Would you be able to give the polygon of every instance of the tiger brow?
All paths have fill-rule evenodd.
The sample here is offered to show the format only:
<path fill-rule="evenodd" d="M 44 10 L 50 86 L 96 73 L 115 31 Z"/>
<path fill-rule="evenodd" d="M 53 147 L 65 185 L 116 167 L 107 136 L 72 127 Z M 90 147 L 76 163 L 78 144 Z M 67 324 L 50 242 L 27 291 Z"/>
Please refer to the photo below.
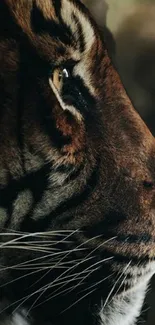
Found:
<path fill-rule="evenodd" d="M 76 64 L 77 64 L 81 61 L 79 60 L 75 60 L 71 58 L 72 59 L 64 59 L 63 61 L 63 59 L 57 63 L 56 61 L 51 61 L 50 64 L 52 70 L 56 68 L 61 67 L 74 68 Z"/>
<path fill-rule="evenodd" d="M 85 50 L 85 40 L 83 32 L 83 30 L 82 26 L 78 17 L 73 13 L 72 15 L 72 19 L 73 19 L 76 25 L 77 29 L 77 36 L 81 52 L 84 52 Z"/>
<path fill-rule="evenodd" d="M 50 35 L 53 38 L 59 39 L 61 42 L 67 45 L 71 45 L 73 37 L 72 33 L 69 27 L 65 23 L 61 21 L 61 23 L 60 24 L 51 19 L 46 19 L 43 15 L 42 11 L 37 7 L 35 3 L 33 3 L 33 5 L 31 13 L 31 25 L 32 29 L 35 33 L 40 35 L 46 33 Z"/>

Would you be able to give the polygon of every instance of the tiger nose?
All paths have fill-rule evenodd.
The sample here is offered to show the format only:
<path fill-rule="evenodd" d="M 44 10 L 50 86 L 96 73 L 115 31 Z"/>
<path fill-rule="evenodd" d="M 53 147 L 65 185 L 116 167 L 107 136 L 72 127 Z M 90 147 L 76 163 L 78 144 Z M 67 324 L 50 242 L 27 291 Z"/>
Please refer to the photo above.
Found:
<path fill-rule="evenodd" d="M 106 145 L 111 153 L 116 164 L 118 170 L 127 176 L 136 181 L 141 183 L 144 188 L 149 190 L 154 189 L 155 183 L 155 139 L 142 119 L 136 111 L 133 106 L 131 102 L 120 83 L 116 83 L 114 88 L 111 94 L 111 104 L 109 104 L 109 93 L 105 91 L 105 103 L 107 104 L 103 114 L 104 124 L 106 127 L 106 132 L 105 139 Z"/>
<path fill-rule="evenodd" d="M 133 107 L 129 107 L 129 110 L 125 112 L 119 120 L 118 125 L 116 121 L 116 128 L 118 128 L 119 137 L 115 136 L 113 139 L 117 150 L 116 159 L 119 168 L 128 174 L 132 179 L 139 180 L 144 188 L 149 190 L 154 189 L 155 181 L 155 139 L 147 127 L 144 122 L 138 114 Z"/>
<path fill-rule="evenodd" d="M 135 110 L 129 100 L 127 99 L 125 103 L 119 101 L 119 105 L 117 105 L 107 112 L 108 119 L 104 122 L 106 126 L 105 139 L 106 143 L 104 147 L 108 148 L 109 154 L 109 159 L 107 164 L 106 162 L 106 170 L 111 169 L 108 173 L 108 184 L 110 183 L 110 189 L 108 199 L 110 203 L 111 211 L 105 219 L 109 228 L 119 228 L 120 233 L 124 233 L 124 229 L 126 229 L 127 234 L 133 233 L 139 233 L 141 229 L 155 236 L 155 139 L 139 115 Z M 104 110 L 104 119 L 106 114 Z M 109 120 L 109 113 L 111 117 Z"/>
<path fill-rule="evenodd" d="M 104 54 L 103 59 L 103 66 L 97 74 L 95 74 L 96 78 L 95 80 L 98 87 L 98 92 L 97 101 L 100 101 L 102 112 L 102 119 L 105 132 L 104 137 L 104 146 L 107 150 L 109 157 L 111 156 L 118 171 L 127 173 L 133 179 L 143 182 L 143 188 L 153 188 L 155 181 L 155 139 L 144 122 L 134 108 L 128 96 L 116 71 L 109 60 L 108 56 Z"/>

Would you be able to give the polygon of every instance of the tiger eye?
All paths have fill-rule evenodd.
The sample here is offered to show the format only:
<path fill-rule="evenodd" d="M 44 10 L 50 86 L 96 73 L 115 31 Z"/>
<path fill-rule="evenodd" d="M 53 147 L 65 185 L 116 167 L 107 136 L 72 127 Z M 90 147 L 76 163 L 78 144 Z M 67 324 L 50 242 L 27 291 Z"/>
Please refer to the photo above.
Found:
<path fill-rule="evenodd" d="M 70 73 L 69 73 L 68 69 L 64 68 L 58 68 L 54 70 L 52 75 L 51 79 L 53 83 L 53 84 L 58 91 L 61 91 L 64 81 L 70 77 Z"/>

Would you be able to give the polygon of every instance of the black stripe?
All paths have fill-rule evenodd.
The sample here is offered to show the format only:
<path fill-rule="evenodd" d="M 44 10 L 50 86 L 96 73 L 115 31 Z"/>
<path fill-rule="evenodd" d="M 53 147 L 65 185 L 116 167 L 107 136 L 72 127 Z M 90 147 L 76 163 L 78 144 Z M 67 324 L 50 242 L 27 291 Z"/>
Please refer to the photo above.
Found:
<path fill-rule="evenodd" d="M 67 174 L 68 175 L 64 183 L 66 184 L 73 180 L 77 179 L 77 178 L 82 170 L 83 170 L 84 164 L 84 163 L 80 165 L 81 166 L 77 168 L 76 165 L 71 164 L 61 165 L 57 167 L 56 167 L 55 171 L 63 174 Z"/>
<path fill-rule="evenodd" d="M 141 233 L 136 235 L 134 234 L 118 234 L 117 236 L 117 228 L 123 221 L 127 219 L 127 216 L 117 212 L 113 212 L 112 215 L 109 213 L 104 220 L 95 225 L 88 227 L 84 229 L 83 230 L 87 232 L 87 236 L 91 237 L 94 236 L 102 235 L 104 239 L 108 239 L 116 236 L 118 237 L 114 240 L 117 242 L 122 243 L 134 244 L 147 243 L 153 243 L 155 242 L 155 238 L 151 238 L 153 237 L 147 233 Z M 111 215 L 113 219 L 111 223 Z M 108 219 L 109 216 L 109 221 Z"/>
<path fill-rule="evenodd" d="M 83 170 L 84 164 L 81 164 L 79 168 L 77 169 L 73 169 L 75 170 L 71 173 L 70 174 L 67 178 L 65 182 L 65 183 L 69 183 L 69 182 L 74 180 L 78 178 L 76 177 L 79 177 L 81 171 Z"/>
<path fill-rule="evenodd" d="M 76 193 L 70 198 L 64 202 L 59 205 L 55 210 L 48 215 L 41 216 L 38 220 L 32 220 L 30 216 L 25 217 L 25 219 L 21 226 L 21 230 L 26 231 L 44 231 L 48 229 L 49 229 L 50 225 L 57 217 L 59 222 L 60 221 L 64 223 L 65 220 L 69 220 L 72 215 L 73 211 L 70 210 L 75 209 L 86 201 L 87 201 L 89 197 L 94 191 L 98 182 L 99 174 L 99 169 L 100 161 L 98 161 L 96 166 L 90 177 L 87 182 L 87 183 L 84 188 L 83 191 L 77 194 Z"/>
<path fill-rule="evenodd" d="M 155 243 L 155 238 L 152 238 L 152 236 L 146 233 L 141 233 L 143 234 L 135 235 L 120 235 L 116 238 L 116 242 L 117 241 L 121 243 L 138 244 L 142 243 L 147 244 Z"/>
<path fill-rule="evenodd" d="M 41 10 L 37 7 L 35 3 L 33 3 L 33 7 L 31 13 L 31 25 L 32 29 L 35 33 L 40 35 L 45 33 L 51 36 L 51 38 L 55 38 L 60 40 L 62 42 L 67 45 L 71 45 L 73 35 L 72 37 L 72 34 L 70 28 L 62 22 L 61 23 L 57 23 L 53 20 L 45 19 Z"/>
<path fill-rule="evenodd" d="M 86 118 L 90 114 L 91 114 L 92 109 L 94 111 L 96 106 L 96 102 L 94 97 L 90 94 L 89 90 L 85 85 L 81 77 L 79 76 L 75 76 L 77 77 L 69 78 L 64 82 L 62 90 L 62 98 L 64 102 L 68 105 L 72 105 Z"/>
<path fill-rule="evenodd" d="M 75 194 L 68 200 L 67 200 L 60 205 L 54 212 L 52 212 L 51 216 L 55 217 L 58 216 L 63 213 L 72 209 L 74 209 L 76 208 L 85 202 L 92 193 L 94 190 L 98 182 L 99 174 L 99 165 L 100 163 L 99 160 L 93 171 L 91 175 L 87 181 L 87 183 L 81 193 Z"/>
<path fill-rule="evenodd" d="M 103 238 L 107 240 L 108 239 L 117 236 L 117 239 L 116 237 L 115 242 L 121 243 L 134 244 L 142 244 L 140 243 L 146 244 L 150 244 L 155 243 L 155 238 L 154 238 L 150 235 L 147 233 L 142 233 L 135 235 L 129 234 L 125 234 L 117 235 L 117 232 L 109 231 L 104 229 L 102 233 L 103 234 Z"/>
<path fill-rule="evenodd" d="M 51 166 L 47 164 L 46 166 L 35 172 L 33 172 L 23 177 L 18 180 L 14 180 L 9 177 L 8 178 L 8 185 L 0 190 L 0 206 L 6 209 L 7 211 L 7 215 L 8 217 L 5 223 L 5 227 L 7 228 L 8 227 L 11 220 L 13 208 L 13 204 L 20 192 L 26 190 L 26 189 L 30 189 L 32 193 L 34 202 L 34 205 L 41 200 L 42 196 L 43 196 L 44 192 L 48 185 L 48 177 L 50 173 Z"/>
<path fill-rule="evenodd" d="M 85 51 L 85 44 L 86 46 L 85 41 L 83 31 L 81 24 L 77 16 L 74 15 L 76 14 L 72 14 L 72 18 L 74 21 L 76 25 L 77 29 L 76 36 L 78 37 L 77 41 L 79 42 L 80 46 L 80 51 L 83 52 Z"/>
<path fill-rule="evenodd" d="M 109 250 L 104 248 L 104 250 L 102 252 L 102 256 L 105 258 L 109 258 L 111 255 L 112 253 L 113 259 L 112 258 L 111 263 L 114 263 L 114 261 L 121 263 L 128 263 L 132 261 L 131 265 L 134 265 L 140 262 L 139 267 L 141 263 L 143 266 L 144 264 L 150 262 L 150 257 L 146 255 L 147 256 L 136 256 L 130 251 L 125 255 L 120 254 L 113 251 L 109 251 Z M 155 258 L 152 258 L 151 260 L 155 260 Z"/>
<path fill-rule="evenodd" d="M 56 15 L 59 19 L 60 21 L 61 17 L 61 14 L 60 16 L 62 5 L 61 0 L 51 0 L 52 4 L 53 7 L 54 5 Z"/>
<path fill-rule="evenodd" d="M 87 227 L 89 228 L 85 229 L 86 230 L 90 237 L 99 235 L 111 236 L 111 232 L 112 233 L 112 238 L 114 235 L 112 232 L 114 230 L 112 229 L 117 229 L 118 225 L 125 221 L 127 218 L 128 217 L 124 214 L 120 212 L 114 210 L 113 212 L 112 210 L 103 216 L 103 220 L 102 221 L 95 224 L 91 227 Z M 109 234 L 110 232 L 110 235 Z"/>
<path fill-rule="evenodd" d="M 122 234 L 123 235 L 118 235 L 118 238 L 117 236 L 116 241 L 122 243 L 122 242 L 125 243 L 129 243 L 131 244 L 136 243 L 134 244 L 146 243 L 144 244 L 149 243 L 147 244 L 155 243 L 155 238 L 152 238 L 152 236 L 146 233 L 142 233 L 138 235 L 131 235 L 133 234 L 128 235 Z"/>

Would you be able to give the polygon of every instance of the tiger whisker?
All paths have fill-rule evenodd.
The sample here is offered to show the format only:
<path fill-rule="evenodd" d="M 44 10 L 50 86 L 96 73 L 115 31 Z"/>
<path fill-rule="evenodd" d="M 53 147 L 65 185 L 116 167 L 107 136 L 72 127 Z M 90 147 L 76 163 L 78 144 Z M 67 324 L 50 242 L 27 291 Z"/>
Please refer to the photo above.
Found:
<path fill-rule="evenodd" d="M 75 248 L 71 250 L 68 251 L 56 253 L 50 254 L 50 256 L 57 255 L 61 256 L 61 253 L 65 254 L 66 255 L 62 258 L 60 260 L 57 264 L 58 265 L 54 265 L 54 268 L 56 268 L 63 260 L 64 259 L 70 254 L 80 249 L 78 248 L 93 240 L 102 236 L 99 236 L 101 235 L 97 236 L 96 236 L 90 239 L 89 239 Z M 45 286 L 44 286 L 38 290 L 37 290 L 30 295 L 26 296 L 27 297 L 22 298 L 11 305 L 17 304 L 16 303 L 21 301 L 20 305 L 18 306 L 17 306 L 16 310 L 27 300 L 36 294 L 43 291 L 44 292 L 49 289 L 49 284 Z M 58 279 L 62 279 L 62 277 L 67 273 L 69 272 L 74 268 L 78 266 L 76 265 L 68 269 L 55 280 L 54 279 L 53 283 L 50 283 L 50 287 L 52 287 Z M 26 261 L 26 262 L 18 264 L 19 265 L 28 263 L 31 261 Z M 85 259 L 80 262 L 81 263 L 85 262 L 87 258 L 83 258 Z M 101 245 L 99 245 L 94 251 L 100 247 Z M 32 261 L 40 259 L 40 258 L 36 258 L 38 259 L 33 259 Z M 93 253 L 93 251 L 91 251 L 91 253 L 87 255 L 89 255 Z M 102 245 L 105 244 L 107 241 L 103 243 L 102 244 Z M 44 259 L 45 257 L 44 255 L 42 258 Z M 112 240 L 113 240 L 113 238 L 109 239 Z M 49 257 L 49 254 L 46 256 Z M 79 266 L 79 263 L 78 264 Z"/>
<path fill-rule="evenodd" d="M 18 236 L 19 238 L 19 233 L 12 233 L 14 232 L 10 233 L 4 233 L 0 232 L 0 236 L 8 237 L 9 236 Z"/>
<path fill-rule="evenodd" d="M 21 263 L 10 266 L 5 267 L 0 269 L 0 271 L 3 271 L 14 268 L 15 267 L 17 267 L 21 265 L 26 265 L 30 262 L 32 262 L 42 260 L 46 258 L 48 258 L 52 256 L 59 257 L 59 255 L 63 255 L 67 253 L 65 252 L 72 252 L 72 250 L 68 250 L 63 252 L 62 251 L 60 252 L 56 252 L 55 254 L 55 252 L 52 254 L 48 254 L 44 256 L 32 259 L 33 260 L 24 261 L 26 262 L 21 262 Z M 80 252 L 86 250 L 86 248 L 80 248 L 82 249 L 77 249 L 78 253 L 80 250 Z M 75 251 L 76 253 L 76 250 Z"/>
<path fill-rule="evenodd" d="M 72 229 L 66 230 L 57 230 L 51 231 L 37 232 L 31 233 L 27 232 L 23 232 L 15 230 L 7 229 L 7 230 L 11 231 L 7 233 L 8 232 L 0 232 L 0 236 L 16 235 L 20 236 L 23 235 L 30 235 L 34 237 L 38 237 L 43 236 L 43 237 L 55 235 L 62 236 L 62 234 L 70 233 L 74 233 L 75 231 L 79 233 L 80 232 L 84 232 L 79 229 L 73 230 L 74 229 L 70 230 Z"/>
<path fill-rule="evenodd" d="M 44 288 L 48 285 L 46 285 L 41 288 L 37 290 L 31 294 L 28 295 L 22 298 L 21 298 L 18 300 L 10 304 L 6 307 L 1 310 L 0 313 L 1 314 L 7 310 L 11 307 L 12 307 L 18 303 L 19 302 L 21 302 L 20 305 L 17 306 L 12 313 L 12 314 L 16 313 L 16 312 L 24 303 L 25 302 L 33 296 L 39 292 L 43 290 L 44 290 Z"/>
<path fill-rule="evenodd" d="M 68 269 L 68 268 L 60 275 L 54 280 L 49 284 L 49 287 L 51 287 L 51 285 L 52 285 L 60 279 L 63 278 L 63 274 L 64 275 L 71 271 L 72 270 L 73 270 L 77 267 L 77 263 L 76 265 L 74 265 Z M 47 276 L 52 269 L 51 269 L 49 270 L 48 271 L 44 276 L 36 282 L 34 284 L 38 283 L 41 279 L 42 280 L 43 277 Z M 89 257 L 85 262 L 93 258 L 95 257 Z M 46 292 L 43 292 L 41 293 L 39 299 L 44 293 Z M 78 265 L 80 265 L 80 264 L 83 260 L 79 262 Z M 59 264 L 60 263 L 57 263 L 57 267 Z"/>
<path fill-rule="evenodd" d="M 35 237 L 41 234 L 43 234 L 45 237 L 45 233 L 41 233 L 40 232 L 36 233 L 28 233 L 27 235 L 27 233 L 23 235 L 18 238 L 15 238 L 11 240 L 0 245 L 0 249 L 1 248 L 5 246 L 9 246 L 8 245 L 16 242 L 22 239 L 28 238 L 30 237 L 34 237 L 35 235 Z M 75 230 L 70 233 L 69 234 L 66 238 L 70 237 L 71 236 L 80 230 L 77 229 Z M 58 233 L 55 231 L 51 231 L 53 232 L 47 232 L 46 235 L 47 237 L 47 233 L 51 235 L 51 233 L 54 234 Z M 58 243 L 64 241 L 64 239 L 60 241 L 58 241 Z M 0 233 L 1 235 L 3 234 L 1 233 Z M 60 234 L 60 231 L 59 232 Z M 6 234 L 5 235 L 6 237 Z"/>
<path fill-rule="evenodd" d="M 48 295 L 51 297 L 48 299 L 52 299 L 60 295 L 61 293 L 62 295 L 62 291 L 59 292 L 60 289 L 62 289 L 62 288 L 70 283 L 70 281 L 68 281 L 65 285 L 61 286 L 61 287 L 59 290 L 59 288 L 52 293 L 52 295 Z M 90 271 L 89 270 L 85 270 L 79 273 L 81 274 L 89 273 L 88 274 L 88 276 L 92 273 L 100 269 L 100 266 Z M 71 289 L 74 288 L 76 288 L 76 286 L 72 286 L 74 287 L 65 289 L 65 292 L 68 291 L 67 293 L 69 293 Z M 74 279 L 77 280 L 77 276 L 80 274 L 78 273 L 76 273 Z M 79 284 L 81 284 L 82 286 L 83 282 L 82 280 L 77 286 L 81 285 Z M 74 276 L 74 273 L 73 275 L 67 276 L 67 278 L 71 276 Z M 85 277 L 81 278 L 84 280 Z M 64 291 L 63 292 L 64 294 Z"/>
<path fill-rule="evenodd" d="M 85 242 L 77 246 L 76 248 L 72 249 L 72 252 L 70 253 L 76 252 L 74 251 L 80 248 L 80 247 L 89 242 L 97 238 L 99 238 L 102 236 L 100 235 L 94 237 L 90 239 L 89 239 Z M 60 260 L 57 264 L 56 262 L 56 268 L 59 263 L 60 263 L 71 254 L 69 253 L 68 253 L 61 259 Z M 42 280 L 47 274 L 48 276 L 48 273 L 52 270 L 50 270 L 39 280 Z M 58 278 L 62 276 L 63 276 L 64 273 L 61 273 L 63 274 L 58 277 Z M 79 265 L 78 263 L 77 267 Z M 90 255 L 89 253 L 88 255 Z M 74 267 L 76 267 L 75 265 Z"/>
<path fill-rule="evenodd" d="M 99 245 L 92 251 L 81 261 L 74 266 L 69 270 L 69 272 L 73 269 L 77 267 L 88 260 L 89 259 L 89 255 L 90 256 L 99 248 L 104 244 L 116 238 L 117 237 L 112 237 L 112 238 Z"/>
<path fill-rule="evenodd" d="M 69 279 L 69 281 L 64 281 L 56 283 L 51 286 L 50 284 L 47 289 L 50 289 L 56 286 L 64 285 L 61 288 L 65 286 L 69 283 L 76 281 L 81 280 L 79 283 L 79 285 L 83 283 L 82 279 L 84 278 L 80 276 L 79 275 L 83 274 L 81 273 L 80 273 L 79 272 L 78 277 L 73 276 L 75 277 Z M 44 304 L 45 300 L 46 302 L 48 301 L 59 295 L 60 295 L 65 292 L 69 290 L 71 290 L 71 288 L 67 289 L 69 288 L 65 289 L 62 293 L 62 291 L 59 293 L 55 295 L 53 295 L 48 299 L 44 300 L 44 302 L 36 305 L 37 301 L 40 299 L 41 295 L 38 296 L 32 305 L 29 309 L 27 313 L 27 316 L 34 307 L 34 306 L 37 307 L 43 304 Z M 94 271 L 98 269 L 98 268 L 94 270 L 92 271 Z M 73 288 L 75 287 L 74 285 Z"/>
<path fill-rule="evenodd" d="M 36 270 L 32 272 L 30 272 L 25 275 L 25 274 L 22 276 L 18 277 L 15 279 L 8 282 L 4 284 L 0 285 L 0 288 L 5 287 L 5 286 L 13 283 L 28 276 L 30 276 L 37 273 L 42 271 L 43 270 L 39 269 L 37 270 Z"/>
<path fill-rule="evenodd" d="M 33 296 L 40 292 L 44 291 L 46 287 L 46 291 L 49 287 L 49 284 L 46 284 L 46 285 L 32 293 L 22 298 L 8 306 L 0 312 L 2 313 L 3 312 L 12 306 L 16 304 L 16 303 L 21 301 L 21 303 L 16 307 L 12 313 L 13 315 L 24 303 L 25 302 Z M 52 287 L 50 283 L 50 288 Z M 53 283 L 52 284 L 53 286 Z"/>
<path fill-rule="evenodd" d="M 96 288 L 92 290 L 88 293 L 83 296 L 77 300 L 67 308 L 60 313 L 62 314 L 66 312 L 66 311 L 70 309 L 85 298 L 97 290 L 97 288 Z"/>
<path fill-rule="evenodd" d="M 82 274 L 84 274 L 90 272 L 87 270 L 83 270 L 83 271 L 71 274 L 72 275 L 67 275 L 64 277 L 62 278 L 65 279 L 72 278 L 73 276 L 78 275 L 78 276 Z M 100 267 L 96 268 L 93 270 L 99 269 L 99 268 Z"/>
<path fill-rule="evenodd" d="M 131 260 L 123 270 L 121 274 L 117 279 L 108 295 L 106 300 L 105 301 L 105 302 L 102 308 L 102 313 L 107 304 L 116 286 L 124 274 L 126 270 L 127 270 L 131 263 Z"/>
<path fill-rule="evenodd" d="M 51 240 L 48 240 L 44 241 L 30 241 L 22 242 L 24 241 L 17 243 L 19 242 L 15 242 L 15 245 L 21 244 L 30 245 L 30 244 L 33 245 L 37 245 L 38 243 L 38 245 L 42 244 L 40 245 L 45 244 L 57 244 L 61 243 L 61 241 Z M 69 241 L 62 239 L 66 242 L 65 243 L 69 244 L 73 243 L 73 241 Z M 3 244 L 3 242 L 0 242 L 0 244 Z M 14 244 L 13 242 L 12 245 Z"/>
<path fill-rule="evenodd" d="M 68 270 L 67 270 L 61 274 L 58 278 L 58 279 L 66 273 L 71 271 L 71 270 L 76 268 L 77 267 L 82 263 L 86 262 L 86 259 L 89 258 L 90 254 L 91 256 L 93 252 L 94 254 L 94 250 L 95 251 L 99 248 L 104 244 L 116 238 L 117 237 L 111 237 L 113 238 L 109 239 L 103 243 L 97 246 L 97 248 L 96 248 L 87 255 L 82 261 L 78 263 L 74 266 L 72 267 Z M 39 298 L 41 298 L 41 297 L 45 292 L 47 289 L 46 289 L 40 294 Z M 90 239 L 85 242 L 85 243 L 90 242 Z M 96 240 L 96 236 L 92 238 L 91 239 L 91 240 L 95 238 Z M 48 274 L 51 270 L 50 270 L 46 273 Z M 101 235 L 97 236 L 97 238 L 102 236 L 99 236 Z M 55 280 L 51 283 L 53 283 L 57 280 Z M 44 274 L 43 278 L 45 276 Z M 82 245 L 81 243 L 80 246 Z"/>
<path fill-rule="evenodd" d="M 1 310 L 0 314 L 1 314 L 11 307 L 15 305 L 19 302 L 21 302 L 14 310 L 12 313 L 12 314 L 16 313 L 16 312 L 24 303 L 25 302 L 39 292 L 43 290 L 44 290 L 45 286 L 46 287 L 48 286 L 47 285 L 43 286 L 43 287 L 28 295 L 23 297 L 24 298 L 21 298 L 18 300 L 12 303 L 8 306 L 6 307 L 2 310 Z"/>
<path fill-rule="evenodd" d="M 36 304 L 34 308 L 36 308 L 42 305 L 46 302 L 47 302 L 56 297 L 60 295 L 65 295 L 68 289 L 64 289 L 64 290 L 61 291 L 55 295 L 51 297 L 49 297 L 49 298 L 44 300 L 44 302 L 38 303 L 37 306 Z M 73 289 L 71 288 L 74 287 L 74 285 L 69 288 L 69 289 Z M 28 313 L 31 311 L 29 310 L 27 314 L 28 317 Z M 32 308 L 31 309 L 32 311 Z"/>
<path fill-rule="evenodd" d="M 99 261 L 91 266 L 90 266 L 87 268 L 85 269 L 88 270 L 93 267 L 98 265 L 99 264 L 100 264 L 106 261 L 113 259 L 113 257 L 109 257 L 109 258 L 104 259 L 100 261 Z M 90 274 L 85 276 L 83 280 L 84 280 L 89 276 L 91 275 L 93 271 L 91 271 Z M 75 288 L 73 289 L 76 289 L 76 285 Z"/>
<path fill-rule="evenodd" d="M 52 266 L 55 266 L 54 262 L 53 265 L 50 263 L 47 264 L 49 265 L 43 264 L 44 265 L 40 264 L 32 265 L 31 264 L 26 266 L 27 267 L 17 267 L 12 269 L 19 270 L 25 270 L 38 269 L 38 268 L 43 270 L 48 269 L 52 270 L 50 269 L 54 267 Z M 57 268 L 57 269 L 62 268 L 68 268 L 68 265 L 72 264 L 71 265 L 76 263 L 76 261 L 70 261 L 68 262 L 64 262 L 58 265 Z M 37 281 L 38 282 L 41 280 Z"/>
<path fill-rule="evenodd" d="M 116 238 L 117 237 L 111 237 L 113 238 L 109 239 L 96 247 L 93 251 L 92 251 L 82 260 L 82 264 L 83 263 L 87 261 L 87 257 L 88 259 L 90 255 L 91 255 L 98 249 L 106 243 Z M 79 262 L 76 267 L 80 265 L 81 263 L 81 262 Z M 107 259 L 109 259 L 113 258 L 111 257 L 109 258 Z"/>
<path fill-rule="evenodd" d="M 20 270 L 24 271 L 29 270 L 38 270 L 38 269 L 38 267 L 29 267 L 27 268 L 16 268 L 16 270 Z M 48 267 L 45 266 L 40 268 L 39 269 L 42 270 L 51 270 L 51 266 L 46 266 Z M 68 266 L 63 265 L 65 266 L 61 265 L 56 268 L 58 269 L 68 269 Z M 32 287 L 34 285 L 33 283 Z"/>
<path fill-rule="evenodd" d="M 51 262 L 46 263 L 44 262 L 42 263 L 37 263 L 31 264 L 27 264 L 26 267 L 18 266 L 20 267 L 15 267 L 12 269 L 27 269 L 28 266 L 28 268 L 33 267 L 47 267 L 45 266 L 50 267 L 52 266 Z M 81 261 L 81 259 L 76 259 L 78 260 L 65 261 L 62 263 L 60 264 L 64 265 L 62 264 L 66 265 L 70 265 L 71 263 L 71 265 L 75 263 L 77 263 L 77 261 Z M 52 262 L 54 262 L 53 260 Z M 57 260 L 56 261 L 57 263 Z"/>
<path fill-rule="evenodd" d="M 6 283 L 2 285 L 0 285 L 0 289 L 1 288 L 5 286 L 13 283 L 19 280 L 32 275 L 38 273 L 42 271 L 42 269 L 37 269 L 39 270 L 36 270 L 32 272 L 26 273 L 28 274 L 19 277 Z M 72 277 L 75 275 L 73 274 L 71 275 L 69 275 L 63 278 L 63 279 L 67 279 Z M 76 273 L 76 275 L 82 274 L 87 272 L 89 271 L 82 271 L 84 272 Z"/>
<path fill-rule="evenodd" d="M 7 245 L 9 246 L 2 247 L 2 249 L 9 248 L 13 249 L 16 248 L 18 249 L 18 246 L 21 250 L 23 248 L 28 249 L 29 247 L 41 249 L 43 246 L 43 249 L 46 249 L 50 251 L 50 250 L 57 251 L 61 249 L 54 247 L 49 247 L 53 244 L 44 243 L 42 244 L 42 242 L 35 243 L 31 242 L 25 243 L 21 242 L 23 243 L 19 242 L 21 243 L 16 243 L 12 245 Z M 70 244 L 73 242 L 66 242 L 66 244 Z M 55 243 L 53 246 L 54 246 L 57 244 Z M 40 246 L 41 243 L 42 245 Z"/>
<path fill-rule="evenodd" d="M 113 276 L 115 272 L 112 273 L 112 274 L 95 283 L 92 285 L 84 289 L 79 292 L 80 293 L 84 292 L 100 284 L 107 280 Z"/>
<path fill-rule="evenodd" d="M 2 312 L 9 308 L 10 307 L 14 305 L 18 302 L 22 301 L 20 305 L 20 306 L 19 306 L 14 310 L 17 310 L 21 305 L 22 306 L 24 302 L 30 298 L 38 292 L 40 292 L 44 288 L 47 286 L 44 286 L 44 287 L 34 292 L 30 295 L 27 296 L 25 301 L 24 298 L 22 298 L 17 301 L 11 305 L 8 305 L 10 306 L 5 308 L 5 310 L 4 308 Z M 79 251 L 79 247 L 97 238 L 99 238 L 102 236 L 100 235 L 96 236 L 92 237 L 94 238 L 89 239 L 85 242 L 81 244 L 75 248 L 69 251 L 70 252 L 66 254 L 64 258 L 70 254 L 72 252 L 76 252 L 78 248 Z M 61 275 L 62 276 L 64 274 L 66 274 L 66 271 Z M 53 253 L 55 254 L 59 254 L 59 253 Z M 62 252 L 61 252 L 60 252 L 61 255 Z M 63 253 L 67 253 L 65 252 L 63 252 Z M 49 273 L 49 272 L 50 271 L 46 272 Z M 58 279 L 60 277 L 59 275 Z M 25 263 L 24 261 L 23 263 Z M 55 282 L 54 280 L 53 282 Z"/>
<path fill-rule="evenodd" d="M 41 246 L 43 245 L 32 245 L 28 244 L 26 245 L 22 243 L 18 243 L 18 246 L 17 244 L 5 246 L 1 248 L 4 249 L 8 249 L 6 248 L 13 249 L 21 249 L 25 250 L 32 249 L 36 249 L 41 250 L 41 249 L 45 250 L 46 248 L 46 246 L 45 245 Z M 47 247 L 47 251 L 53 250 L 56 248 L 52 247 L 52 248 L 48 246 Z"/>
<path fill-rule="evenodd" d="M 0 248 L 7 246 L 10 244 L 14 243 L 22 239 L 29 238 L 29 237 L 33 237 L 33 236 L 32 232 L 31 234 L 27 234 L 23 235 L 18 238 L 13 239 L 0 245 Z"/>
<path fill-rule="evenodd" d="M 36 305 L 35 307 L 37 307 L 41 305 L 41 304 L 45 304 L 43 303 L 46 302 L 63 294 L 63 296 L 66 295 L 71 292 L 77 287 L 84 285 L 87 282 L 84 282 L 84 278 L 82 278 L 80 282 L 79 282 L 77 286 L 74 285 L 74 286 L 67 288 L 63 290 L 59 291 L 59 289 L 58 289 L 53 292 L 55 292 L 54 296 L 53 294 L 49 296 L 49 298 L 45 300 L 44 301 L 44 302 L 41 303 Z M 88 272 L 88 276 L 94 272 L 99 270 L 101 268 L 99 267 L 98 267 L 94 269 L 90 272 L 86 271 Z M 61 289 L 66 286 L 69 282 L 66 283 L 66 284 L 61 287 Z M 73 280 L 77 280 L 77 276 L 76 278 Z"/>
<path fill-rule="evenodd" d="M 0 289 L 1 288 L 5 286 L 13 283 L 19 280 L 32 275 L 40 272 L 44 270 L 43 268 L 36 268 L 38 269 L 32 272 L 30 272 L 25 275 L 25 274 L 22 276 L 18 277 L 15 279 L 8 282 L 4 284 L 0 285 Z M 74 275 L 70 275 L 70 277 L 72 276 Z M 64 268 L 63 266 L 62 268 Z M 27 270 L 26 268 L 25 270 Z M 67 266 L 66 267 L 67 269 Z"/>
<path fill-rule="evenodd" d="M 45 275 L 42 277 L 36 282 L 34 284 L 38 283 L 40 281 L 51 272 L 52 269 L 56 268 L 59 264 L 59 263 L 63 261 L 63 259 L 67 257 L 70 253 L 68 253 L 54 266 L 55 267 L 47 271 Z M 92 237 L 94 238 L 89 239 L 75 248 L 71 250 L 73 251 L 71 252 L 75 252 L 80 247 L 85 244 L 97 238 L 99 238 L 102 236 L 100 235 L 96 236 Z M 70 267 L 68 271 L 68 269 L 55 279 L 52 283 L 53 284 L 65 274 L 73 268 L 72 266 L 71 269 Z M 34 292 L 29 296 L 20 304 L 16 310 L 20 307 L 21 307 L 24 302 L 30 298 L 30 297 L 38 292 L 42 291 L 40 289 L 39 291 L 35 292 L 37 291 Z M 41 297 L 48 289 L 49 285 L 47 286 L 45 286 L 41 289 L 44 290 L 40 293 L 39 298 L 41 298 Z M 76 267 L 75 265 L 74 268 Z M 51 287 L 51 284 L 50 285 Z"/>
<path fill-rule="evenodd" d="M 110 301 L 111 302 L 116 296 L 120 289 L 123 285 L 128 275 L 126 274 L 124 277 L 124 278 L 121 283 L 113 297 Z M 132 260 L 128 263 L 128 264 L 125 269 L 126 272 L 127 270 L 131 264 Z"/>
<path fill-rule="evenodd" d="M 54 250 L 50 248 L 46 248 L 46 250 L 44 246 L 42 249 L 42 247 L 26 246 L 18 245 L 20 246 L 14 245 L 16 246 L 10 246 L 0 247 L 3 249 L 9 249 L 24 250 L 36 252 L 42 252 L 47 253 L 53 251 L 54 251 Z"/>
<path fill-rule="evenodd" d="M 119 287 L 114 295 L 109 302 L 110 304 L 112 300 L 114 300 L 119 291 L 123 285 L 127 277 L 127 274 L 126 274 L 123 279 Z"/>

